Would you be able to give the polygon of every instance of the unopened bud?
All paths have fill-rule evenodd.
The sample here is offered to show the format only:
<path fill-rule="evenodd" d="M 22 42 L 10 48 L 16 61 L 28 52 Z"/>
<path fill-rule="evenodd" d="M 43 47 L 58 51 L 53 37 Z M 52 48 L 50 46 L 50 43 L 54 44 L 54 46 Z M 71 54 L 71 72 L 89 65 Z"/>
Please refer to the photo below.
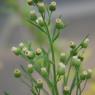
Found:
<path fill-rule="evenodd" d="M 52 1 L 49 6 L 49 10 L 51 11 L 55 11 L 56 9 L 56 2 L 54 1 Z"/>
<path fill-rule="evenodd" d="M 33 73 L 33 69 L 34 69 L 32 64 L 28 64 L 28 68 L 27 66 L 28 70 L 28 72 L 31 73 Z"/>
<path fill-rule="evenodd" d="M 40 48 L 37 48 L 36 51 L 36 55 L 40 55 L 42 51 Z"/>
<path fill-rule="evenodd" d="M 69 87 L 65 86 L 63 91 L 64 95 L 69 95 L 70 91 Z"/>
<path fill-rule="evenodd" d="M 61 53 L 60 56 L 60 61 L 64 63 L 65 63 L 65 62 L 67 58 L 66 53 Z"/>
<path fill-rule="evenodd" d="M 87 78 L 88 72 L 87 71 L 83 71 L 80 77 L 82 81 L 83 80 L 86 80 Z"/>
<path fill-rule="evenodd" d="M 42 67 L 41 70 L 41 74 L 45 77 L 49 76 L 48 75 L 48 73 L 45 67 Z"/>
<path fill-rule="evenodd" d="M 21 42 L 19 45 L 19 46 L 21 49 L 25 46 L 24 43 Z"/>
<path fill-rule="evenodd" d="M 92 71 L 93 70 L 89 69 L 86 71 L 88 72 L 87 79 L 90 79 L 92 75 Z"/>
<path fill-rule="evenodd" d="M 63 29 L 64 28 L 64 24 L 62 20 L 59 18 L 57 18 L 56 21 L 56 28 L 59 29 Z"/>
<path fill-rule="evenodd" d="M 43 88 L 43 82 L 40 78 L 38 81 L 37 79 L 37 87 L 41 89 Z"/>
<path fill-rule="evenodd" d="M 70 41 L 70 46 L 73 50 L 76 46 L 76 44 L 72 41 Z"/>
<path fill-rule="evenodd" d="M 12 47 L 11 51 L 16 55 L 19 55 L 21 51 L 20 49 L 16 47 Z"/>
<path fill-rule="evenodd" d="M 30 11 L 31 20 L 35 21 L 37 18 L 37 16 L 34 10 L 32 11 Z"/>
<path fill-rule="evenodd" d="M 38 7 L 40 13 L 44 13 L 45 11 L 45 4 L 43 2 L 39 2 L 37 3 Z"/>
<path fill-rule="evenodd" d="M 81 60 L 77 57 L 79 56 L 73 56 L 72 59 L 72 65 L 78 68 L 79 68 L 81 64 Z"/>
<path fill-rule="evenodd" d="M 32 59 L 36 56 L 35 55 L 32 51 L 27 50 L 26 52 L 25 50 L 25 56 L 31 59 Z"/>
<path fill-rule="evenodd" d="M 44 26 L 44 22 L 42 18 L 43 17 L 39 17 L 36 21 L 36 23 L 40 25 L 40 26 Z"/>
<path fill-rule="evenodd" d="M 64 75 L 65 71 L 65 67 L 67 67 L 62 63 L 61 62 L 58 64 L 58 68 L 57 73 L 60 75 Z"/>
<path fill-rule="evenodd" d="M 86 38 L 81 45 L 82 48 L 87 48 L 88 46 L 89 39 L 87 38 Z"/>
<path fill-rule="evenodd" d="M 15 69 L 14 71 L 14 75 L 16 78 L 20 78 L 21 76 L 21 71 L 19 69 Z"/>
<path fill-rule="evenodd" d="M 28 5 L 33 5 L 33 0 L 27 0 Z"/>

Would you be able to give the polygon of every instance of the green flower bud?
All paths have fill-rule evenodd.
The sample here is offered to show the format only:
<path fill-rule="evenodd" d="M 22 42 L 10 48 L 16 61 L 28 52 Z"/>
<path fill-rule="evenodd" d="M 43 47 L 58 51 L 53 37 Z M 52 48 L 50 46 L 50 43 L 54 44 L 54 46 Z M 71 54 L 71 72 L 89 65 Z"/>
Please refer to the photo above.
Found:
<path fill-rule="evenodd" d="M 84 59 L 85 58 L 81 55 L 79 55 L 78 57 L 82 62 Z"/>
<path fill-rule="evenodd" d="M 35 55 L 32 51 L 26 50 L 25 52 L 25 56 L 29 58 L 29 59 L 33 59 L 35 56 Z"/>
<path fill-rule="evenodd" d="M 26 53 L 25 52 L 29 50 L 25 47 L 23 47 L 22 50 L 22 52 Z"/>
<path fill-rule="evenodd" d="M 27 0 L 28 5 L 33 5 L 33 0 Z"/>
<path fill-rule="evenodd" d="M 44 26 L 44 22 L 42 18 L 43 17 L 39 17 L 36 21 L 36 23 L 43 27 Z"/>
<path fill-rule="evenodd" d="M 62 75 L 64 75 L 65 71 L 65 67 L 67 67 L 62 63 L 60 62 L 58 65 L 58 67 L 57 74 Z"/>
<path fill-rule="evenodd" d="M 87 79 L 90 79 L 92 75 L 92 71 L 93 70 L 89 69 L 86 71 L 88 72 Z"/>
<path fill-rule="evenodd" d="M 66 61 L 67 57 L 66 53 L 61 53 L 60 56 L 60 61 L 64 63 Z"/>
<path fill-rule="evenodd" d="M 12 47 L 11 51 L 16 55 L 20 55 L 21 50 L 20 49 L 16 47 Z"/>
<path fill-rule="evenodd" d="M 25 44 L 21 42 L 19 45 L 19 46 L 21 49 L 24 48 L 25 45 L 23 45 Z"/>
<path fill-rule="evenodd" d="M 69 95 L 70 91 L 69 87 L 65 86 L 63 91 L 64 95 Z"/>
<path fill-rule="evenodd" d="M 87 48 L 88 46 L 89 39 L 87 38 L 86 38 L 81 45 L 82 48 Z"/>
<path fill-rule="evenodd" d="M 51 11 L 55 11 L 56 9 L 56 2 L 54 1 L 52 1 L 49 6 L 49 10 Z"/>
<path fill-rule="evenodd" d="M 32 64 L 28 64 L 28 71 L 29 73 L 33 73 L 33 71 L 34 69 Z"/>
<path fill-rule="evenodd" d="M 45 11 L 45 4 L 43 2 L 39 2 L 37 3 L 38 7 L 40 13 L 44 13 Z"/>
<path fill-rule="evenodd" d="M 70 43 L 70 48 L 74 49 L 76 46 L 76 45 L 72 40 Z"/>
<path fill-rule="evenodd" d="M 72 65 L 76 67 L 77 68 L 79 68 L 81 64 L 81 60 L 77 57 L 79 56 L 73 56 L 72 59 Z"/>
<path fill-rule="evenodd" d="M 40 55 L 42 51 L 40 48 L 37 48 L 36 51 L 36 55 Z"/>
<path fill-rule="evenodd" d="M 38 81 L 37 79 L 37 87 L 41 89 L 43 88 L 43 82 L 40 78 Z"/>
<path fill-rule="evenodd" d="M 49 76 L 48 75 L 48 73 L 45 67 L 42 67 L 41 70 L 41 74 L 45 77 Z"/>
<path fill-rule="evenodd" d="M 64 24 L 62 20 L 59 18 L 57 18 L 56 21 L 56 28 L 59 29 L 63 29 L 64 28 Z"/>
<path fill-rule="evenodd" d="M 32 11 L 30 11 L 31 20 L 35 21 L 37 18 L 37 16 L 34 10 Z"/>
<path fill-rule="evenodd" d="M 14 71 L 14 75 L 16 78 L 20 78 L 21 76 L 21 71 L 19 69 L 15 69 Z"/>
<path fill-rule="evenodd" d="M 80 77 L 82 81 L 87 79 L 88 72 L 87 71 L 83 71 Z"/>

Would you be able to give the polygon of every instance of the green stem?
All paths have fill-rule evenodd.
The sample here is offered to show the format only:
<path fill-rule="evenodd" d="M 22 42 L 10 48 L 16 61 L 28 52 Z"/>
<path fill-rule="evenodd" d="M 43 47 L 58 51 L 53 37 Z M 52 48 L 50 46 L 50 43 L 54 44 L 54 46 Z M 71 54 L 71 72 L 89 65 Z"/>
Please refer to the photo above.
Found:
<path fill-rule="evenodd" d="M 53 76 L 54 80 L 54 85 L 55 91 L 54 91 L 56 95 L 60 95 L 58 93 L 57 85 L 56 74 L 56 69 L 55 62 L 54 49 L 51 37 L 49 31 L 49 30 L 44 18 L 43 17 L 43 14 L 42 17 L 43 19 L 46 27 L 48 38 L 51 50 L 52 58 L 53 66 L 53 70 L 54 78 Z"/>

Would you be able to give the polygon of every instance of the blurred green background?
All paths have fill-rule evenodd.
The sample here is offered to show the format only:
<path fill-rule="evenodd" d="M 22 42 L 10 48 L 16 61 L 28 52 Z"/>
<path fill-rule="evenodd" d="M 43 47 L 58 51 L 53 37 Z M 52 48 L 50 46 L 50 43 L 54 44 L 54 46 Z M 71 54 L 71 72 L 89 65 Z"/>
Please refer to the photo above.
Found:
<path fill-rule="evenodd" d="M 0 0 L 0 95 L 3 95 L 3 91 L 7 91 L 13 94 L 14 95 L 29 95 L 29 89 L 18 80 L 14 79 L 12 74 L 13 70 L 15 67 L 19 67 L 19 64 L 24 63 L 25 65 L 26 61 L 13 55 L 10 50 L 11 47 L 14 46 L 18 45 L 18 43 L 23 42 L 31 41 L 35 48 L 36 47 L 40 45 L 40 46 L 45 47 L 46 45 L 46 41 L 45 37 L 41 37 L 44 35 L 36 31 L 35 27 L 31 26 L 25 19 L 29 14 L 29 10 L 32 9 L 26 4 L 26 0 Z M 86 34 L 90 34 L 89 38 L 90 38 L 89 48 L 87 50 L 85 54 L 85 58 L 86 58 L 84 63 L 86 63 L 86 68 L 92 68 L 94 72 L 93 71 L 93 75 L 92 80 L 90 80 L 85 90 L 84 95 L 95 95 L 95 69 L 94 71 L 95 65 L 95 21 L 95 0 L 56 0 L 58 3 L 58 8 L 56 12 L 54 14 L 53 19 L 59 15 L 60 14 L 62 14 L 67 25 L 68 25 L 63 31 L 62 35 L 61 35 L 59 40 L 57 40 L 56 47 L 58 50 L 62 50 L 64 51 L 68 49 L 69 41 L 72 40 L 76 42 L 76 43 L 82 39 L 82 37 L 86 35 Z M 44 0 L 48 2 L 51 0 Z"/>

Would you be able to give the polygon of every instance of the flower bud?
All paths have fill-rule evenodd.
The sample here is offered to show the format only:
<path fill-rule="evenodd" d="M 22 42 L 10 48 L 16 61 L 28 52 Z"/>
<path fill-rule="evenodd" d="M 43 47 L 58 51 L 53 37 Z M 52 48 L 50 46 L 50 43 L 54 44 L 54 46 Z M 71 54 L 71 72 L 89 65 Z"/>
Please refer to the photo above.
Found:
<path fill-rule="evenodd" d="M 40 48 L 37 48 L 36 51 L 36 55 L 40 55 L 42 51 Z"/>
<path fill-rule="evenodd" d="M 69 95 L 70 90 L 69 87 L 65 86 L 63 91 L 64 95 Z"/>
<path fill-rule="evenodd" d="M 87 38 L 82 42 L 81 47 L 83 48 L 87 48 L 88 46 L 89 39 Z"/>
<path fill-rule="evenodd" d="M 43 2 L 39 2 L 37 3 L 38 7 L 40 13 L 44 13 L 45 11 L 45 4 Z"/>
<path fill-rule="evenodd" d="M 28 5 L 33 5 L 33 0 L 27 0 Z"/>
<path fill-rule="evenodd" d="M 36 23 L 40 25 L 40 26 L 44 26 L 44 22 L 42 18 L 43 17 L 39 17 L 36 21 Z"/>
<path fill-rule="evenodd" d="M 32 64 L 28 64 L 28 71 L 29 73 L 33 73 L 33 69 L 34 69 Z"/>
<path fill-rule="evenodd" d="M 14 75 L 16 78 L 20 78 L 21 76 L 21 71 L 19 69 L 15 69 L 14 71 Z"/>
<path fill-rule="evenodd" d="M 92 70 L 90 69 L 88 69 L 87 72 L 88 72 L 87 79 L 90 79 L 92 74 Z"/>
<path fill-rule="evenodd" d="M 45 77 L 49 76 L 48 75 L 48 73 L 45 67 L 42 67 L 41 70 L 41 74 Z"/>
<path fill-rule="evenodd" d="M 20 55 L 21 50 L 20 49 L 16 47 L 12 47 L 11 51 L 16 55 Z"/>
<path fill-rule="evenodd" d="M 54 1 L 52 1 L 49 6 L 49 9 L 51 12 L 56 10 L 56 2 Z"/>
<path fill-rule="evenodd" d="M 70 43 L 70 48 L 74 49 L 76 46 L 76 45 L 72 40 Z"/>
<path fill-rule="evenodd" d="M 67 67 L 62 63 L 61 62 L 58 64 L 58 68 L 57 73 L 60 75 L 64 75 L 65 71 L 65 67 Z"/>
<path fill-rule="evenodd" d="M 43 88 L 43 82 L 40 78 L 38 81 L 37 79 L 37 87 L 41 89 Z"/>
<path fill-rule="evenodd" d="M 83 71 L 80 77 L 82 81 L 87 79 L 88 72 L 87 71 Z"/>
<path fill-rule="evenodd" d="M 35 56 L 35 54 L 31 51 L 27 50 L 26 52 L 25 50 L 25 56 L 29 58 L 29 59 L 33 59 Z"/>
<path fill-rule="evenodd" d="M 29 50 L 25 47 L 23 47 L 22 52 L 26 53 L 25 52 Z"/>
<path fill-rule="evenodd" d="M 21 42 L 19 45 L 19 46 L 21 49 L 24 48 L 25 45 L 23 45 L 25 44 Z"/>
<path fill-rule="evenodd" d="M 59 18 L 57 18 L 56 21 L 56 28 L 59 29 L 63 29 L 64 28 L 64 24 L 62 20 Z"/>
<path fill-rule="evenodd" d="M 66 53 L 61 53 L 60 56 L 60 61 L 64 63 L 65 62 L 67 58 Z"/>
<path fill-rule="evenodd" d="M 72 65 L 76 67 L 77 68 L 79 68 L 81 64 L 81 60 L 76 56 L 73 56 L 72 59 Z"/>
<path fill-rule="evenodd" d="M 85 58 L 81 55 L 79 55 L 78 57 L 82 62 L 84 59 Z"/>
<path fill-rule="evenodd" d="M 37 16 L 34 10 L 32 11 L 30 11 L 31 20 L 35 21 L 37 18 Z"/>

